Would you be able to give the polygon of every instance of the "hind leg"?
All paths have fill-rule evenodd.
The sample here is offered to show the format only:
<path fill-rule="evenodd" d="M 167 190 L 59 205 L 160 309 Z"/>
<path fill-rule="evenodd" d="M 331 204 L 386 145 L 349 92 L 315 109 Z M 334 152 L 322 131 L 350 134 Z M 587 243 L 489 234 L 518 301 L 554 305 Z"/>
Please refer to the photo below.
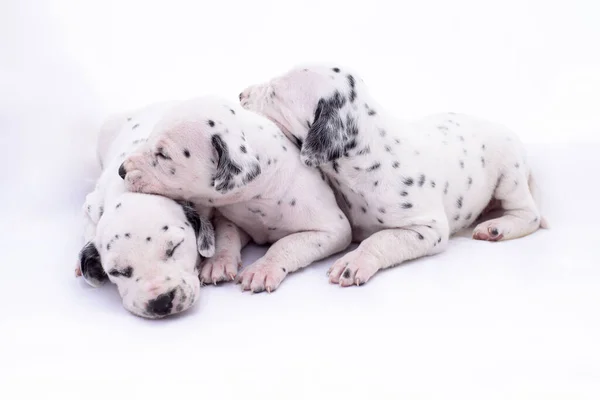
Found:
<path fill-rule="evenodd" d="M 526 173 L 519 171 L 516 166 L 514 172 L 503 174 L 500 178 L 496 189 L 493 196 L 500 201 L 504 211 L 501 217 L 493 219 L 483 222 L 476 226 L 473 233 L 473 238 L 477 240 L 498 241 L 519 238 L 530 234 L 539 229 L 541 222 L 540 213 L 531 194 Z"/>

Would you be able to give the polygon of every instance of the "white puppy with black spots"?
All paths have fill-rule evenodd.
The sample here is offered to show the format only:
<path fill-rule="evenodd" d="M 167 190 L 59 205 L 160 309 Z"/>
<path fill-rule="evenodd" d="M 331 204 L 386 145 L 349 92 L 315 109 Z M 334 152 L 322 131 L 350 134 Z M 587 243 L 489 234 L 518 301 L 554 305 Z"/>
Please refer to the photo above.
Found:
<path fill-rule="evenodd" d="M 146 142 L 126 158 L 121 168 L 129 189 L 135 192 L 155 193 L 178 199 L 185 199 L 206 207 L 217 207 L 221 214 L 241 229 L 236 232 L 233 224 L 226 235 L 217 226 L 217 257 L 221 250 L 219 246 L 220 236 L 228 235 L 230 240 L 241 246 L 248 242 L 248 235 L 258 244 L 272 243 L 266 254 L 239 274 L 236 279 L 243 289 L 255 292 L 275 290 L 287 275 L 318 260 L 345 249 L 351 241 L 351 230 L 348 220 L 339 208 L 332 190 L 315 169 L 307 167 L 300 162 L 299 150 L 289 143 L 277 126 L 265 118 L 219 98 L 203 97 L 182 103 L 171 111 L 156 127 Z M 204 281 L 223 281 L 233 279 L 237 273 L 238 263 L 228 262 L 210 262 L 203 268 L 202 275 Z"/>
<path fill-rule="evenodd" d="M 109 280 L 117 285 L 124 307 L 134 314 L 149 318 L 158 318 L 180 312 L 192 306 L 198 298 L 199 287 L 198 266 L 202 256 L 209 257 L 214 253 L 214 231 L 206 215 L 200 216 L 191 204 L 172 200 L 161 196 L 127 192 L 124 183 L 118 173 L 119 166 L 128 154 L 145 142 L 153 126 L 169 105 L 163 104 L 146 108 L 137 112 L 113 117 L 102 127 L 98 141 L 98 156 L 103 169 L 94 191 L 87 195 L 83 209 L 85 214 L 85 229 L 84 236 L 87 243 L 80 252 L 77 275 L 82 275 L 91 286 L 98 286 Z"/>
<path fill-rule="evenodd" d="M 451 113 L 432 116 L 415 122 L 398 121 L 381 107 L 369 94 L 363 81 L 350 71 L 336 67 L 315 66 L 294 69 L 263 84 L 250 87 L 239 95 L 244 108 L 260 113 L 276 123 L 289 138 L 301 148 L 300 157 L 306 166 L 318 167 L 327 175 L 342 207 L 352 223 L 354 241 L 362 242 L 358 248 L 339 259 L 330 270 L 330 282 L 346 286 L 365 283 L 380 269 L 398 265 L 407 260 L 438 253 L 445 249 L 450 235 L 472 224 L 492 200 L 499 201 L 504 211 L 501 217 L 477 224 L 473 233 L 474 239 L 494 241 L 518 238 L 530 234 L 545 224 L 532 195 L 533 180 L 523 147 L 515 135 L 503 127 L 462 115 Z"/>

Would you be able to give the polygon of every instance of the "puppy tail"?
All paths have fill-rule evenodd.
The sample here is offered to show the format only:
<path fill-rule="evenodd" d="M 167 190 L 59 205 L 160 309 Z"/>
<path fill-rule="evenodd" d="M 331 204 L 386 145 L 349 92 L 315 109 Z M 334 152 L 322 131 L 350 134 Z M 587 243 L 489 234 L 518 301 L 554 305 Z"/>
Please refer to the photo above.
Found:
<path fill-rule="evenodd" d="M 541 213 L 540 203 L 541 205 L 541 196 L 539 188 L 535 179 L 532 172 L 530 173 L 528 179 L 528 184 L 530 192 L 533 198 L 536 205 Z M 547 220 L 544 216 L 540 216 L 540 228 L 549 229 L 550 227 Z"/>

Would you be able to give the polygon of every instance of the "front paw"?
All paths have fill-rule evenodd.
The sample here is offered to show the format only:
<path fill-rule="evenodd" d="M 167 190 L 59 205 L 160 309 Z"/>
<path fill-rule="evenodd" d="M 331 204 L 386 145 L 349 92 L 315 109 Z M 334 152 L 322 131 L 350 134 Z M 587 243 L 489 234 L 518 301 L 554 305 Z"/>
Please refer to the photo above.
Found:
<path fill-rule="evenodd" d="M 338 284 L 343 287 L 354 285 L 358 286 L 367 282 L 380 268 L 379 264 L 376 259 L 359 249 L 357 249 L 348 253 L 334 263 L 328 272 L 329 282 L 333 284 Z"/>
<path fill-rule="evenodd" d="M 235 255 L 228 253 L 220 253 L 204 261 L 204 262 L 201 268 L 200 278 L 201 284 L 212 283 L 216 285 L 219 282 L 225 282 L 234 280 L 238 271 L 242 264 L 240 254 Z"/>
<path fill-rule="evenodd" d="M 271 262 L 260 259 L 246 268 L 241 272 L 236 281 L 241 287 L 243 291 L 251 291 L 255 293 L 265 291 L 269 292 L 276 290 L 287 275 L 287 269 Z"/>

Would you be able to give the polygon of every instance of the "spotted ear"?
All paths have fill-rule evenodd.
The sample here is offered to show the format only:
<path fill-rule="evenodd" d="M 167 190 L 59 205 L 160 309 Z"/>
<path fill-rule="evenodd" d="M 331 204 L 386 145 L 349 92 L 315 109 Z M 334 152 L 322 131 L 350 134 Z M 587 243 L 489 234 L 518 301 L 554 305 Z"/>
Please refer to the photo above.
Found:
<path fill-rule="evenodd" d="M 81 250 L 79 254 L 80 271 L 85 281 L 90 285 L 94 287 L 99 287 L 109 279 L 102 266 L 99 253 L 93 242 L 88 242 Z"/>
<path fill-rule="evenodd" d="M 217 159 L 217 164 L 212 183 L 214 188 L 219 192 L 224 194 L 236 188 L 243 187 L 256 178 L 261 172 L 261 168 L 257 157 L 245 140 L 234 140 L 233 134 L 214 134 L 211 138 L 211 143 L 215 151 Z"/>
<path fill-rule="evenodd" d="M 212 257 L 215 252 L 215 237 L 214 228 L 211 222 L 206 218 L 198 214 L 193 203 L 188 201 L 180 201 L 181 206 L 188 221 L 195 231 L 197 239 L 197 248 L 200 255 L 206 258 Z"/>
<path fill-rule="evenodd" d="M 341 157 L 348 151 L 356 146 L 356 137 L 358 133 L 357 118 L 356 112 L 347 104 L 348 100 L 337 90 L 331 98 L 321 98 L 318 103 L 315 111 L 314 120 L 303 143 L 300 154 L 302 162 L 309 166 L 317 166 L 337 159 Z"/>

